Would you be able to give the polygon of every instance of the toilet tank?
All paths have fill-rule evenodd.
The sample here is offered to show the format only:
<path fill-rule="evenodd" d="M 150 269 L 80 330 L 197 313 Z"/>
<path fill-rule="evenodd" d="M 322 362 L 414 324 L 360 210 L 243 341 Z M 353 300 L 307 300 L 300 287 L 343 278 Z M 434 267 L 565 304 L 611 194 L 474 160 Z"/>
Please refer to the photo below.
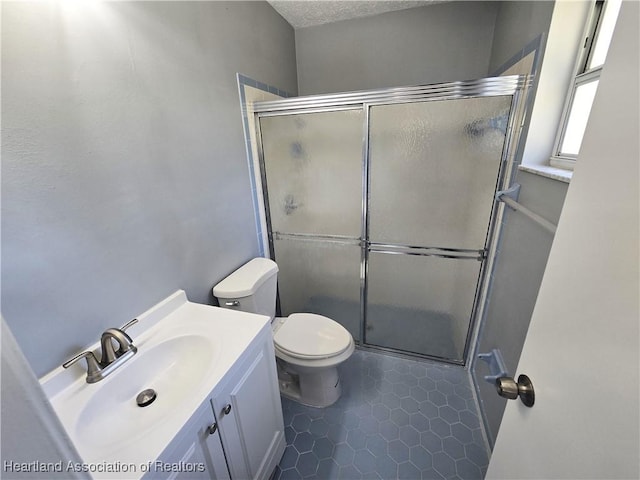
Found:
<path fill-rule="evenodd" d="M 228 308 L 275 317 L 278 267 L 276 263 L 266 258 L 254 258 L 232 273 L 213 287 L 213 294 L 219 301 L 221 307 Z"/>

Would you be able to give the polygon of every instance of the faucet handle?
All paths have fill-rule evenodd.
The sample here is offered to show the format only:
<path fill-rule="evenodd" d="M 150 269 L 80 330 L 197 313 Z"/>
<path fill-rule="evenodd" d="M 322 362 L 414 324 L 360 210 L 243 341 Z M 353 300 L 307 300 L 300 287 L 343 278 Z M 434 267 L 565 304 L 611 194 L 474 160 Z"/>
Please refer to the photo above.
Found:
<path fill-rule="evenodd" d="M 120 328 L 121 331 L 124 331 L 132 326 L 137 323 L 138 323 L 138 319 L 136 318 L 134 318 L 121 327 Z"/>
<path fill-rule="evenodd" d="M 100 372 L 101 368 L 99 364 L 97 359 L 92 351 L 86 351 L 77 355 L 63 364 L 62 367 L 66 369 L 84 357 L 86 359 L 87 367 L 87 379 L 93 378 L 94 376 Z"/>

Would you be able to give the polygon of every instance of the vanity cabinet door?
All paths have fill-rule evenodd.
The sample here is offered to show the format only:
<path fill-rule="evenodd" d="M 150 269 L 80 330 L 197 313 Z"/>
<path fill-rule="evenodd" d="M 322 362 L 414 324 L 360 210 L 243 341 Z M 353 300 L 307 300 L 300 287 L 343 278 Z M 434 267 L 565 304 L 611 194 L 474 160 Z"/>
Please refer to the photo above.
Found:
<path fill-rule="evenodd" d="M 184 480 L 188 479 L 201 480 L 230 480 L 230 477 L 218 429 L 210 407 L 209 402 L 205 402 L 186 424 L 170 445 L 163 453 L 157 461 L 153 463 L 145 478 L 151 479 Z"/>
<path fill-rule="evenodd" d="M 265 340 L 255 347 L 241 360 L 228 380 L 213 400 L 214 411 L 220 427 L 220 433 L 224 447 L 232 479 L 240 479 L 268 480 L 283 453 L 285 446 L 283 417 L 279 392 L 271 332 L 269 327 L 268 334 L 261 337 Z"/>

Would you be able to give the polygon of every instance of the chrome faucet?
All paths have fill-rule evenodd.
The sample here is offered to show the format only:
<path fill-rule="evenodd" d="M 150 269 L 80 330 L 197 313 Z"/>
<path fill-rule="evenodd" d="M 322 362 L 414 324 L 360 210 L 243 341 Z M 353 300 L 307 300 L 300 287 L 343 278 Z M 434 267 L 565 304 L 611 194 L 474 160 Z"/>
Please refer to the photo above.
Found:
<path fill-rule="evenodd" d="M 101 380 L 125 362 L 137 352 L 137 348 L 133 345 L 133 341 L 129 335 L 124 331 L 139 321 L 134 319 L 119 328 L 109 328 L 102 333 L 101 338 L 101 360 L 98 361 L 93 351 L 86 351 L 77 355 L 63 364 L 62 367 L 66 369 L 84 357 L 87 363 L 87 372 L 86 383 L 95 383 Z M 118 344 L 118 348 L 114 349 L 114 341 Z"/>
<path fill-rule="evenodd" d="M 101 349 L 102 355 L 100 363 L 103 367 L 111 364 L 128 352 L 132 350 L 137 352 L 137 348 L 133 344 L 133 339 L 121 329 L 115 328 L 109 328 L 102 333 L 101 338 Z M 114 351 L 114 345 L 112 339 L 116 341 L 118 345 L 118 349 Z"/>

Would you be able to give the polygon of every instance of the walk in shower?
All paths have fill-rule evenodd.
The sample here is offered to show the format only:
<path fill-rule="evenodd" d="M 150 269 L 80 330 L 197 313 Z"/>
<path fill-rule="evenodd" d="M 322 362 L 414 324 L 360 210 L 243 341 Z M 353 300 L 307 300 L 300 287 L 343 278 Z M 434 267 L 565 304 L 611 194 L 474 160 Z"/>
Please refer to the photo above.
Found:
<path fill-rule="evenodd" d="M 473 325 L 483 298 L 499 208 L 495 200 L 496 191 L 508 187 L 528 77 L 508 76 L 481 80 L 330 95 L 320 95 L 255 103 L 254 112 L 270 255 L 279 265 L 279 306 L 281 316 L 300 311 L 325 315 L 344 325 L 361 345 L 463 364 L 466 359 Z"/>

